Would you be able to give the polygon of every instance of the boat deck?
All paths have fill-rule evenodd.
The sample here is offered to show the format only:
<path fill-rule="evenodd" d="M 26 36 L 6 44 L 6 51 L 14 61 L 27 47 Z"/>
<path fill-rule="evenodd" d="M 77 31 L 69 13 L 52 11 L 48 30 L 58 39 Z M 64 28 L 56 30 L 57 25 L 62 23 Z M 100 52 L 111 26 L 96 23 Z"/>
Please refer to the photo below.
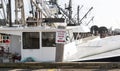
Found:
<path fill-rule="evenodd" d="M 50 63 L 46 63 L 48 62 L 42 63 L 44 62 L 40 63 L 30 62 L 28 63 L 0 63 L 0 68 L 9 68 L 24 69 L 120 69 L 120 62 L 72 62 L 66 63 L 68 62 L 64 63 L 66 62 L 62 63 L 64 62 L 59 62 L 55 63 L 57 62 L 53 63 L 54 62 Z"/>

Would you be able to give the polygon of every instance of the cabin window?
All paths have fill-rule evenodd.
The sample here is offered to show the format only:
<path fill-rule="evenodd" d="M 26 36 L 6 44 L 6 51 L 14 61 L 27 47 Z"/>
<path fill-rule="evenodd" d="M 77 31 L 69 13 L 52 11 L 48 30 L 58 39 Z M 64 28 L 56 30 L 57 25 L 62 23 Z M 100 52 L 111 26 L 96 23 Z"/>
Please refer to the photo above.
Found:
<path fill-rule="evenodd" d="M 23 32 L 22 36 L 23 34 L 23 49 L 39 49 L 39 32 Z"/>
<path fill-rule="evenodd" d="M 55 47 L 56 46 L 55 39 L 56 35 L 55 32 L 42 32 L 42 47 Z"/>

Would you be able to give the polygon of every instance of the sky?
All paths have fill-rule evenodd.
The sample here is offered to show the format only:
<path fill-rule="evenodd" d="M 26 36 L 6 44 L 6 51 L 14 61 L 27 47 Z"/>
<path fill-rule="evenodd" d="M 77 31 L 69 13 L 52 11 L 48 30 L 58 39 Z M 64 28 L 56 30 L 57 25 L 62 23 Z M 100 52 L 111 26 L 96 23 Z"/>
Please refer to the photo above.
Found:
<path fill-rule="evenodd" d="M 81 12 L 85 12 L 86 13 L 90 7 L 93 7 L 93 10 L 89 13 L 93 13 L 91 14 L 95 17 L 93 21 L 90 25 L 107 26 L 105 27 L 110 28 L 112 27 L 113 29 L 116 28 L 120 28 L 120 7 L 119 9 L 120 5 L 120 0 L 72 0 L 73 2 L 72 3 L 73 7 L 73 11 L 75 11 L 77 7 L 77 5 L 78 5 L 82 6 L 83 4 L 83 8 L 80 10 L 80 15 L 81 17 L 83 13 L 81 13 Z M 70 0 L 63 0 L 65 1 L 58 0 L 59 2 L 59 4 L 64 5 L 64 3 L 66 3 Z M 88 16 L 89 18 L 89 15 Z"/>

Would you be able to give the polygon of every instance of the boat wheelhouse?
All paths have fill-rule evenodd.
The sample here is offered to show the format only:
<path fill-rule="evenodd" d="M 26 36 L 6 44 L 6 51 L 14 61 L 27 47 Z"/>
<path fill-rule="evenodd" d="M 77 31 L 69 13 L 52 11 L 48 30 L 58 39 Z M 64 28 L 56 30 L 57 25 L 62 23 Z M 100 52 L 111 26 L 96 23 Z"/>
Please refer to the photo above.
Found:
<path fill-rule="evenodd" d="M 65 45 L 63 47 L 64 49 L 60 52 L 58 53 L 62 54 L 63 62 L 68 57 L 72 55 L 77 52 L 76 46 L 77 47 L 76 41 L 77 41 L 75 37 L 74 33 L 78 33 L 79 36 L 79 33 L 83 31 L 83 30 L 76 31 L 77 28 L 80 28 L 78 27 L 74 27 L 76 26 L 71 27 L 67 27 L 63 29 L 47 27 L 43 27 L 43 26 L 41 27 L 5 27 L 0 28 L 0 33 L 4 34 L 9 35 L 9 38 L 10 42 L 8 48 L 9 46 L 9 52 L 13 54 L 17 54 L 16 53 L 20 55 L 21 57 L 21 61 L 25 61 L 27 58 L 31 58 L 35 60 L 35 61 L 44 62 L 55 62 L 56 58 L 56 48 L 58 47 L 55 45 L 60 43 L 58 42 L 57 44 L 56 41 L 58 38 L 56 35 L 57 32 L 60 31 L 64 31 L 64 33 L 62 34 L 66 34 L 62 36 L 62 40 L 63 40 L 65 41 L 61 44 Z M 88 31 L 86 31 L 86 34 L 90 32 Z M 85 31 L 84 32 L 85 34 Z"/>

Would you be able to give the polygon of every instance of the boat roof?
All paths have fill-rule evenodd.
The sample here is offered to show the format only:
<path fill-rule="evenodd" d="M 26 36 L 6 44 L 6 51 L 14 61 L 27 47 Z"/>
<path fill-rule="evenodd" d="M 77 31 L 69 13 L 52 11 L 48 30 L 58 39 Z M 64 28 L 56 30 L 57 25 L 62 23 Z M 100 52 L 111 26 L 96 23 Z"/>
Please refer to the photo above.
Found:
<path fill-rule="evenodd" d="M 9 31 L 15 31 L 13 30 L 18 31 L 27 31 L 25 30 L 30 31 L 28 30 L 33 31 L 54 31 L 58 30 L 58 28 L 48 27 L 44 27 L 42 26 L 43 27 L 39 26 L 35 27 L 37 26 L 33 27 L 12 27 L 2 26 L 1 28 L 0 26 L 0 31 L 8 30 Z M 90 31 L 88 27 L 82 25 L 80 26 L 68 26 L 63 30 L 72 30 L 76 32 L 89 32 Z"/>
<path fill-rule="evenodd" d="M 0 27 L 0 33 L 10 34 L 17 35 L 21 35 L 22 32 L 54 32 L 59 30 L 61 29 L 49 27 Z M 70 29 L 65 28 L 67 29 L 62 29 L 60 30 L 65 30 L 65 31 L 69 30 L 73 30 L 69 28 Z"/>
<path fill-rule="evenodd" d="M 17 35 L 21 35 L 22 32 L 52 32 L 59 31 L 60 29 L 51 27 L 35 26 L 37 27 L 9 27 L 4 26 L 0 27 L 0 33 L 11 34 Z M 68 25 L 65 29 L 61 29 L 61 30 L 65 30 L 65 31 L 72 30 L 74 32 L 89 32 L 89 29 L 84 27 L 85 26 L 69 26 L 68 28 Z"/>
<path fill-rule="evenodd" d="M 73 29 L 73 32 L 79 32 L 83 33 L 86 32 L 90 32 L 90 31 L 89 27 L 81 24 L 80 26 L 70 26 L 66 28 L 70 28 Z"/>
<path fill-rule="evenodd" d="M 32 32 L 37 31 L 35 32 L 40 31 L 55 31 L 59 29 L 55 28 L 45 27 L 2 27 L 1 26 L 0 31 L 32 31 L 30 32 L 34 31 Z M 69 29 L 64 29 L 67 30 Z"/>

